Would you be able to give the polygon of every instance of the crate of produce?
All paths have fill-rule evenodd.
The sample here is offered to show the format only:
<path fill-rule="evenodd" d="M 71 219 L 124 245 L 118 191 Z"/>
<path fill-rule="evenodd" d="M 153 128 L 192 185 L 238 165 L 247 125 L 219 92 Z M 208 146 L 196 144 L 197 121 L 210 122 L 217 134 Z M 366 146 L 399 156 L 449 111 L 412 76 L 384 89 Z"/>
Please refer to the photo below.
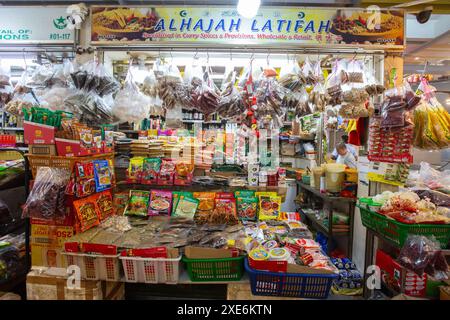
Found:
<path fill-rule="evenodd" d="M 90 156 L 80 157 L 51 156 L 49 155 L 37 155 L 27 154 L 27 156 L 32 173 L 33 177 L 35 177 L 37 173 L 38 167 L 47 167 L 66 168 L 71 172 L 76 161 L 85 161 L 105 159 L 114 161 L 114 153 L 106 153 L 104 154 L 99 154 Z"/>
<path fill-rule="evenodd" d="M 238 257 L 210 259 L 191 259 L 184 257 L 182 259 L 185 264 L 190 279 L 195 282 L 210 281 L 238 281 L 242 278 L 244 271 L 244 256 L 240 256 Z"/>
<path fill-rule="evenodd" d="M 338 274 L 303 274 L 261 271 L 253 269 L 249 266 L 247 258 L 245 261 L 245 269 L 249 276 L 250 280 L 252 294 L 256 296 L 268 296 L 300 298 L 326 299 L 330 292 L 333 282 L 338 279 Z"/>
<path fill-rule="evenodd" d="M 400 247 L 402 247 L 407 239 L 408 235 L 413 235 L 434 236 L 440 243 L 443 248 L 447 248 L 450 240 L 450 225 L 446 224 L 405 224 L 389 218 L 381 214 L 372 211 L 359 205 L 358 205 L 361 215 L 361 219 L 364 226 L 382 235 L 387 240 Z"/>
<path fill-rule="evenodd" d="M 120 268 L 119 255 L 111 255 L 93 254 L 74 252 L 62 252 L 66 259 L 67 266 L 75 265 L 80 268 L 81 274 L 82 279 L 89 280 L 120 281 L 120 275 L 121 271 Z"/>
<path fill-rule="evenodd" d="M 123 254 L 119 257 L 122 263 L 125 276 L 126 282 L 139 283 L 156 283 L 177 284 L 179 279 L 179 268 L 181 257 L 175 258 L 155 258 L 133 257 L 126 256 L 126 254 Z"/>

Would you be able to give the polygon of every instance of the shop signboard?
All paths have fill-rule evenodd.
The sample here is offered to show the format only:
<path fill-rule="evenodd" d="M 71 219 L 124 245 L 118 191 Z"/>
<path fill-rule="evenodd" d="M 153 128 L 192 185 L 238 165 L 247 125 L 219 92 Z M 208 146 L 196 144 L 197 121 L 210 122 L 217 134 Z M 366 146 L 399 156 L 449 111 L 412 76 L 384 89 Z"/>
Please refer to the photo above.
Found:
<path fill-rule="evenodd" d="M 247 19 L 239 15 L 235 7 L 178 7 L 174 6 L 136 7 L 93 6 L 91 10 L 91 39 L 94 44 L 121 45 L 121 44 L 155 42 L 162 45 L 185 44 L 196 45 L 207 44 L 230 45 L 245 45 L 322 46 L 339 47 L 358 46 L 386 48 L 402 48 L 404 44 L 404 11 L 383 10 L 375 7 L 367 9 L 344 8 L 278 7 L 262 7 L 254 19 Z"/>
<path fill-rule="evenodd" d="M 74 43 L 74 31 L 69 29 L 68 26 L 66 7 L 0 7 L 0 45 L 11 44 L 47 43 L 54 44 Z"/>

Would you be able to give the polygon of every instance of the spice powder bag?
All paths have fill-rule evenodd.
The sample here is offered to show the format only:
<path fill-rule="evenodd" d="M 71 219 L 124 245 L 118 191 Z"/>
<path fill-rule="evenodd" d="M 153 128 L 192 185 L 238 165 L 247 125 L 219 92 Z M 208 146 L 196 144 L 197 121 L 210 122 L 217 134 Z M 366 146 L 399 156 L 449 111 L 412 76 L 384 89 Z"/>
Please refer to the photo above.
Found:
<path fill-rule="evenodd" d="M 114 196 L 113 203 L 113 207 L 115 210 L 115 214 L 118 215 L 123 215 L 128 203 L 129 197 L 129 193 L 127 192 L 122 192 L 120 193 L 115 193 Z"/>
<path fill-rule="evenodd" d="M 76 162 L 75 166 L 76 180 L 75 189 L 75 193 L 77 197 L 84 197 L 95 193 L 96 187 L 94 171 L 94 165 L 92 161 L 79 161 L 81 162 Z"/>
<path fill-rule="evenodd" d="M 150 192 L 148 191 L 134 190 L 130 190 L 128 204 L 125 210 L 125 215 L 147 216 L 148 214 L 148 205 L 150 196 Z"/>
<path fill-rule="evenodd" d="M 238 190 L 234 192 L 234 197 L 237 198 L 239 197 L 244 198 L 248 198 L 255 197 L 255 191 L 253 190 Z"/>
<path fill-rule="evenodd" d="M 161 165 L 161 159 L 159 158 L 145 158 L 143 162 L 143 166 L 141 179 L 143 184 L 156 184 Z"/>
<path fill-rule="evenodd" d="M 172 194 L 172 207 L 171 214 L 174 215 L 178 202 L 181 196 L 192 198 L 194 198 L 192 192 L 177 191 L 173 191 Z"/>
<path fill-rule="evenodd" d="M 238 218 L 242 220 L 256 220 L 257 216 L 258 200 L 258 198 L 254 197 L 238 197 L 237 200 L 237 208 Z"/>
<path fill-rule="evenodd" d="M 96 203 L 99 214 L 99 216 L 100 222 L 104 220 L 110 216 L 114 214 L 113 200 L 112 197 L 111 192 L 108 190 L 103 192 L 96 195 Z"/>
<path fill-rule="evenodd" d="M 196 221 L 200 223 L 206 223 L 208 219 L 210 214 L 212 213 L 215 207 L 215 199 L 216 193 L 212 192 L 194 192 L 193 195 L 194 198 L 199 200 L 199 204 L 197 210 L 195 218 Z"/>
<path fill-rule="evenodd" d="M 93 227 L 98 225 L 100 223 L 99 218 L 100 213 L 98 213 L 97 208 L 95 202 L 95 198 L 91 195 L 90 197 L 74 201 L 73 204 L 77 215 L 78 221 L 80 225 L 80 231 L 83 232 Z"/>
<path fill-rule="evenodd" d="M 150 199 L 148 211 L 148 215 L 152 216 L 157 215 L 170 215 L 171 211 L 172 199 L 172 192 L 170 191 L 158 190 L 152 190 L 150 195 Z"/>
<path fill-rule="evenodd" d="M 182 196 L 181 196 L 177 204 L 177 206 L 174 215 L 176 217 L 180 217 L 189 219 L 193 219 L 197 210 L 198 204 L 199 204 L 199 200 L 193 198 Z"/>
<path fill-rule="evenodd" d="M 271 196 L 267 197 L 266 196 L 262 196 L 260 197 L 259 206 L 259 220 L 266 220 L 277 219 L 280 212 L 281 204 L 281 197 L 277 196 L 275 197 Z"/>
<path fill-rule="evenodd" d="M 127 171 L 127 178 L 128 182 L 136 183 L 140 182 L 141 177 L 143 169 L 144 159 L 143 157 L 133 157 L 135 158 L 131 158 L 129 163 L 129 167 Z"/>
<path fill-rule="evenodd" d="M 112 182 L 111 169 L 108 160 L 94 160 L 94 171 L 96 187 L 96 192 L 100 192 L 108 189 L 111 188 Z"/>

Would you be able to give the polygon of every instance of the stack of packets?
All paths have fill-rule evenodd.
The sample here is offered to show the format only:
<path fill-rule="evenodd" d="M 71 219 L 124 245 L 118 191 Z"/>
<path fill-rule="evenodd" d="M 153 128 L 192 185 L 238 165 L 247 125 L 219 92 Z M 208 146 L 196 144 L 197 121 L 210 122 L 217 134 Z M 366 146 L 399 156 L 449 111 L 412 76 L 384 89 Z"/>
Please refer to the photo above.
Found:
<path fill-rule="evenodd" d="M 321 249 L 320 244 L 312 239 L 312 234 L 305 225 L 301 222 L 297 213 L 286 213 L 281 216 L 281 220 L 269 220 L 257 223 L 246 223 L 246 238 L 244 242 L 250 259 L 254 261 L 285 261 L 290 264 L 295 264 L 317 269 L 322 269 L 337 273 L 337 269 L 331 262 L 328 256 L 323 253 Z"/>
<path fill-rule="evenodd" d="M 356 265 L 348 258 L 332 258 L 331 260 L 335 267 L 339 269 L 339 279 L 333 283 L 333 292 L 337 294 L 352 295 L 361 295 L 363 290 L 362 286 L 363 282 L 363 278 L 360 272 L 356 269 Z"/>
<path fill-rule="evenodd" d="M 135 184 L 162 185 L 191 185 L 193 177 L 194 164 L 180 161 L 175 161 L 169 158 L 155 158 L 135 157 L 130 159 L 129 166 L 127 173 L 127 182 Z"/>
<path fill-rule="evenodd" d="M 131 154 L 136 157 L 143 156 L 141 157 L 146 157 L 148 156 L 149 146 L 148 140 L 133 140 L 131 143 Z"/>
<path fill-rule="evenodd" d="M 75 212 L 76 222 L 75 226 L 77 232 L 83 232 L 99 224 L 108 217 L 114 214 L 113 197 L 110 189 L 115 185 L 114 167 L 111 160 L 87 160 L 85 161 L 77 161 L 74 166 L 74 170 L 66 188 L 66 194 L 69 196 L 68 201 L 72 200 L 73 208 Z"/>
<path fill-rule="evenodd" d="M 284 213 L 280 212 L 281 206 L 281 196 L 278 196 L 276 192 L 256 192 L 252 190 L 238 190 L 234 192 L 195 192 L 179 191 L 157 190 L 146 191 L 140 190 L 130 190 L 128 194 L 120 193 L 116 194 L 114 204 L 118 211 L 127 215 L 143 216 L 154 215 L 180 216 L 193 219 L 200 224 L 206 223 L 219 224 L 235 224 L 241 221 L 261 221 L 281 219 Z M 140 181 L 150 184 L 159 184 L 160 173 L 156 170 L 150 175 L 141 176 Z M 180 183 L 179 178 L 178 165 L 177 163 L 174 184 Z M 161 159 L 144 159 L 144 164 L 151 161 L 157 163 Z M 150 173 L 148 167 L 145 172 Z M 132 172 L 137 172 L 134 168 Z"/>

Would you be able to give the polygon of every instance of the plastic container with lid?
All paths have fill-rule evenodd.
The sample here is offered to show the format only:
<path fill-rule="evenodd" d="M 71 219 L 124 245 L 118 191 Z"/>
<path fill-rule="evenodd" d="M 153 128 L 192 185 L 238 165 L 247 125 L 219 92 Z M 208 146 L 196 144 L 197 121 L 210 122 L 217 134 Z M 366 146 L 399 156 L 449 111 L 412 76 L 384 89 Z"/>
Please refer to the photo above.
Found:
<path fill-rule="evenodd" d="M 339 164 L 334 163 L 330 164 L 326 164 L 325 167 L 326 184 L 326 188 L 328 192 L 339 192 L 342 190 L 344 181 L 345 181 L 345 170 L 346 166 L 343 164 Z"/>
<path fill-rule="evenodd" d="M 350 168 L 346 168 L 348 169 L 345 169 L 346 179 L 346 181 L 351 182 L 357 183 L 358 181 L 358 173 L 357 169 Z"/>
<path fill-rule="evenodd" d="M 269 255 L 269 260 L 274 261 L 287 261 L 290 257 L 290 253 L 287 249 L 283 248 L 274 248 L 270 250 Z"/>
<path fill-rule="evenodd" d="M 269 254 L 266 249 L 265 249 L 261 247 L 257 247 L 259 248 L 254 248 L 254 249 L 250 251 L 249 256 L 252 259 L 257 261 L 261 261 L 268 260 L 269 256 Z"/>
<path fill-rule="evenodd" d="M 321 167 L 317 167 L 312 169 L 314 180 L 314 188 L 316 189 L 320 189 L 320 179 L 322 176 L 324 172 L 324 169 Z"/>
<path fill-rule="evenodd" d="M 277 241 L 273 240 L 268 240 L 270 241 L 266 241 L 263 245 L 264 248 L 268 251 L 269 251 L 274 248 L 277 248 L 278 246 L 278 245 Z"/>

